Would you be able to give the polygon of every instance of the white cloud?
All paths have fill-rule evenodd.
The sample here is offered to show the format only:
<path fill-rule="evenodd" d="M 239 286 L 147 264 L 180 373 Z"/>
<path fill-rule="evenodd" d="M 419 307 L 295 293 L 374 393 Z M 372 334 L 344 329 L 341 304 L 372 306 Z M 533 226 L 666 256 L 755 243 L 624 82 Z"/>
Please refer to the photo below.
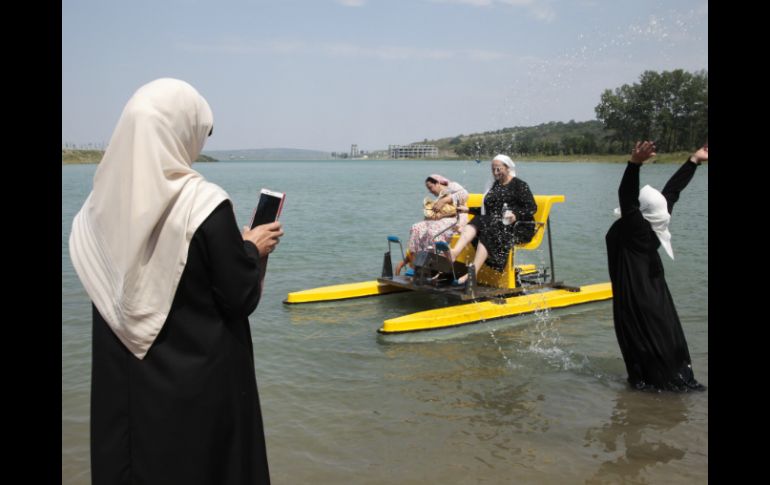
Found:
<path fill-rule="evenodd" d="M 433 60 L 448 59 L 453 57 L 457 54 L 453 51 L 438 49 L 431 49 L 397 46 L 362 47 L 356 44 L 342 43 L 321 44 L 321 51 L 333 57 L 341 57 L 374 58 L 384 60 Z"/>
<path fill-rule="evenodd" d="M 393 61 L 462 59 L 480 62 L 489 62 L 508 57 L 508 54 L 502 52 L 478 49 L 461 49 L 457 50 L 413 47 L 407 46 L 379 46 L 367 47 L 351 43 L 315 43 L 298 40 L 286 40 L 282 39 L 266 41 L 252 41 L 240 39 L 226 38 L 218 42 L 213 42 L 205 44 L 183 43 L 176 44 L 178 48 L 185 51 L 204 53 L 219 53 L 235 55 L 271 54 L 324 55 L 328 57 L 366 58 Z"/>
<path fill-rule="evenodd" d="M 476 61 L 485 62 L 496 61 L 504 58 L 509 56 L 506 54 L 501 52 L 491 51 L 472 49 L 467 49 L 461 52 L 469 59 Z"/>
<path fill-rule="evenodd" d="M 499 4 L 500 3 L 517 6 L 527 6 L 531 5 L 535 3 L 535 0 L 499 0 Z"/>
<path fill-rule="evenodd" d="M 549 0 L 427 0 L 433 3 L 440 3 L 466 5 L 474 7 L 488 7 L 494 5 L 502 5 L 521 8 L 525 8 L 532 16 L 541 21 L 550 22 L 555 18 L 556 14 L 555 10 L 551 6 Z"/>
<path fill-rule="evenodd" d="M 366 2 L 365 0 L 334 0 L 339 4 L 348 7 L 359 7 L 363 6 Z"/>
<path fill-rule="evenodd" d="M 429 0 L 430 2 L 435 3 L 441 3 L 460 4 L 469 5 L 477 7 L 485 7 L 493 4 L 495 0 Z"/>

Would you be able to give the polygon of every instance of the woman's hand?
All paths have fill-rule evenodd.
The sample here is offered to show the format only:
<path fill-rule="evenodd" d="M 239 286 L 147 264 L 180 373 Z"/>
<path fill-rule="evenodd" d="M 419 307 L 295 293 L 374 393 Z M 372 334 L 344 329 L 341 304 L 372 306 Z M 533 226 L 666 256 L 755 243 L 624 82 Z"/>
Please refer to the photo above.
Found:
<path fill-rule="evenodd" d="M 433 205 L 433 208 L 434 212 L 438 213 L 444 205 L 445 205 L 451 200 L 451 196 L 446 196 L 436 200 Z"/>
<path fill-rule="evenodd" d="M 252 242 L 258 249 L 260 256 L 266 256 L 274 251 L 284 233 L 280 222 L 273 222 L 267 224 L 259 225 L 252 229 L 245 227 L 242 233 L 243 240 Z"/>
<path fill-rule="evenodd" d="M 635 146 L 632 150 L 631 155 L 631 162 L 638 165 L 642 164 L 649 159 L 656 156 L 656 148 L 654 142 L 650 141 L 646 141 L 642 142 L 638 141 Z"/>
<path fill-rule="evenodd" d="M 457 208 L 456 207 L 458 213 L 467 213 L 469 212 L 469 208 L 467 206 L 463 205 L 458 205 Z"/>
<path fill-rule="evenodd" d="M 507 210 L 503 215 L 503 220 L 506 225 L 508 225 L 512 224 L 517 220 L 516 217 L 515 213 L 510 210 Z"/>
<path fill-rule="evenodd" d="M 689 161 L 690 161 L 699 165 L 704 161 L 708 161 L 708 143 L 705 143 L 700 149 L 695 152 L 690 156 Z"/>

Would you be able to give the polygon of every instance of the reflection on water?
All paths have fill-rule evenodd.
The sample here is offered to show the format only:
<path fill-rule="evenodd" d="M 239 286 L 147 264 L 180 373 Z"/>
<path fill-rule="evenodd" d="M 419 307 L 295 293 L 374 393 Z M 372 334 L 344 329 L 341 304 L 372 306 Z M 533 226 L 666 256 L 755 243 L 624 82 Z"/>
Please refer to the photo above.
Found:
<path fill-rule="evenodd" d="M 469 419 L 470 424 L 482 423 L 493 428 L 503 426 L 509 427 L 519 432 L 529 433 L 546 432 L 549 428 L 549 420 L 541 412 L 539 408 L 544 399 L 544 395 L 532 395 L 532 387 L 529 381 L 511 383 L 506 385 L 477 392 L 470 392 L 468 396 L 470 401 L 478 408 L 486 412 L 478 413 Z"/>
<path fill-rule="evenodd" d="M 645 472 L 658 465 L 680 460 L 685 456 L 686 451 L 666 439 L 666 432 L 687 420 L 687 395 L 668 393 L 652 394 L 623 390 L 617 394 L 610 421 L 598 428 L 589 429 L 585 436 L 586 446 L 599 447 L 609 458 L 604 460 L 587 483 L 600 483 L 637 482 L 645 480 Z"/>
<path fill-rule="evenodd" d="M 526 440 L 536 439 L 549 431 L 550 420 L 541 410 L 545 398 L 533 384 L 532 373 L 524 369 L 513 369 L 501 355 L 499 347 L 505 343 L 495 341 L 488 335 L 481 334 L 464 341 L 435 342 L 431 344 L 393 344 L 385 346 L 384 354 L 400 363 L 398 371 L 385 374 L 386 380 L 395 383 L 401 405 L 412 410 L 409 422 L 418 429 L 440 430 L 444 439 L 441 445 L 425 452 L 426 462 L 449 463 L 459 473 L 472 473 L 478 464 L 496 474 L 502 469 L 515 469 L 533 466 L 538 455 L 533 446 L 526 446 Z M 459 483 L 449 474 L 449 483 Z"/>
<path fill-rule="evenodd" d="M 268 162 L 211 164 L 199 168 L 208 179 L 226 188 L 234 200 L 238 221 L 248 221 L 259 186 L 286 187 L 294 194 L 282 215 L 286 235 L 272 258 L 261 303 L 250 319 L 272 479 L 275 484 L 514 483 L 706 483 L 708 478 L 708 392 L 680 397 L 630 392 L 612 324 L 612 302 L 602 302 L 436 331 L 387 336 L 376 333 L 385 319 L 457 303 L 440 296 L 403 293 L 314 305 L 283 305 L 287 293 L 311 287 L 370 280 L 379 276 L 388 233 L 404 238 L 421 212 L 425 173 L 439 172 L 473 190 L 482 189 L 489 168 L 471 163 L 439 161 L 409 162 L 372 160 L 367 162 Z M 557 279 L 570 284 L 589 284 L 608 280 L 604 239 L 617 199 L 616 187 L 623 165 L 522 162 L 516 166 L 536 193 L 565 193 L 567 202 L 556 206 L 551 219 Z M 89 484 L 90 305 L 70 263 L 67 242 L 71 220 L 90 189 L 94 166 L 70 166 L 62 168 L 62 483 Z M 688 243 L 667 266 L 667 277 L 689 344 L 696 376 L 708 385 L 708 166 L 703 166 L 680 202 L 676 236 Z M 662 186 L 671 174 L 671 166 L 650 165 L 645 172 L 645 183 Z M 548 260 L 547 251 L 522 252 L 520 262 L 541 264 Z M 313 172 L 315 183 L 299 192 L 294 175 Z M 331 222 L 318 229 L 318 207 L 324 207 Z M 381 187 L 388 198 L 374 201 L 370 187 Z M 328 204 L 328 193 L 336 194 L 335 204 Z"/>

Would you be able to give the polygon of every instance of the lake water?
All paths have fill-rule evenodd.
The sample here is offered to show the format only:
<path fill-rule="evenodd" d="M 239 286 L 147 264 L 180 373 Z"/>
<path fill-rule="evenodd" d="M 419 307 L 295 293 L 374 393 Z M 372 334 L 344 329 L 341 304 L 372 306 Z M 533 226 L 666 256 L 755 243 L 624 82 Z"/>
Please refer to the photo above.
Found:
<path fill-rule="evenodd" d="M 288 192 L 281 219 L 286 233 L 270 261 L 262 300 L 250 319 L 272 480 L 274 484 L 347 484 L 668 483 L 706 483 L 708 479 L 708 392 L 687 394 L 631 392 L 613 329 L 610 301 L 523 317 L 516 317 L 432 333 L 380 336 L 376 331 L 385 319 L 448 304 L 443 298 L 407 293 L 333 303 L 293 306 L 281 304 L 288 292 L 326 285 L 375 279 L 380 273 L 387 235 L 398 235 L 406 242 L 410 225 L 420 219 L 425 176 L 437 172 L 464 185 L 471 192 L 481 192 L 490 173 L 488 161 L 329 161 L 196 163 L 195 169 L 230 193 L 240 225 L 246 225 L 261 187 Z M 564 194 L 567 202 L 554 206 L 551 217 L 557 278 L 575 286 L 608 281 L 604 235 L 614 220 L 618 186 L 625 164 L 519 162 L 516 170 L 536 194 Z M 91 358 L 90 303 L 70 263 L 67 245 L 72 218 L 91 190 L 94 165 L 62 165 L 62 471 L 64 484 L 90 484 L 88 435 Z M 676 262 L 663 257 L 667 279 L 687 337 L 696 379 L 708 386 L 708 166 L 703 165 L 683 193 L 671 223 Z M 642 181 L 661 189 L 677 165 L 649 165 L 642 168 Z M 546 245 L 522 258 L 537 263 L 547 258 Z"/>

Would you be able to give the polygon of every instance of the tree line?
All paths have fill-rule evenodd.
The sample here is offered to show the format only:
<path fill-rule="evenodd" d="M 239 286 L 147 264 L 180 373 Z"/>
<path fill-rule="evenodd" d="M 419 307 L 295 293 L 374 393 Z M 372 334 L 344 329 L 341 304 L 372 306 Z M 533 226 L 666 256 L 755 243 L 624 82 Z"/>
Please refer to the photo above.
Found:
<path fill-rule="evenodd" d="M 708 71 L 688 72 L 679 69 L 664 72 L 645 71 L 638 82 L 631 85 L 625 84 L 613 90 L 607 89 L 601 95 L 599 104 L 595 108 L 597 120 L 582 122 L 551 122 L 532 127 L 516 127 L 467 136 L 458 136 L 438 144 L 444 148 L 452 148 L 457 155 L 472 158 L 488 157 L 500 153 L 526 155 L 619 154 L 628 153 L 636 140 L 655 140 L 659 152 L 690 151 L 706 141 L 708 136 Z"/>
<path fill-rule="evenodd" d="M 631 144 L 640 139 L 654 140 L 659 151 L 671 151 L 690 150 L 704 142 L 708 136 L 708 76 L 706 71 L 691 73 L 679 70 L 661 72 L 645 71 L 640 78 L 640 82 L 631 86 L 625 85 L 612 91 L 606 89 L 601 97 L 601 102 L 595 109 L 598 119 L 604 122 L 605 126 L 613 131 L 612 140 L 620 145 L 622 152 L 630 150 Z"/>
<path fill-rule="evenodd" d="M 601 122 L 597 121 L 576 122 L 572 120 L 566 123 L 562 122 L 552 122 L 530 127 L 515 127 L 470 136 L 465 139 L 456 137 L 448 142 L 449 147 L 454 149 L 456 155 L 472 158 L 480 158 L 492 156 L 498 153 L 507 153 L 517 155 L 536 155 L 593 154 L 606 152 L 607 136 Z"/>

